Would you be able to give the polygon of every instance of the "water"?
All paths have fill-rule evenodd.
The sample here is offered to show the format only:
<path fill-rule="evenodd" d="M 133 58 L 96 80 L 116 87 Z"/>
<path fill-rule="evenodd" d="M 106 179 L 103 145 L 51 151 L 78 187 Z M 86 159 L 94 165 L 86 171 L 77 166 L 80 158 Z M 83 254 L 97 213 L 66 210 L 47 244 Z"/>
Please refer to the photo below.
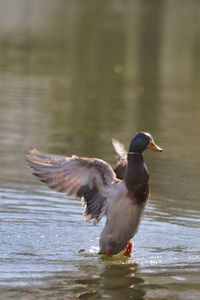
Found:
<path fill-rule="evenodd" d="M 200 88 L 199 55 L 200 9 L 198 1 L 180 1 L 169 1 L 126 1 L 126 5 L 121 1 L 85 1 L 83 6 L 81 1 L 2 1 L 0 8 L 0 151 L 0 299 L 145 299 L 149 300 L 200 299 L 200 223 L 199 180 Z M 102 259 L 98 254 L 98 238 L 105 220 L 96 226 L 83 222 L 83 209 L 79 200 L 52 191 L 32 177 L 24 160 L 24 153 L 33 146 L 45 152 L 70 155 L 74 153 L 86 156 L 99 157 L 113 164 L 115 160 L 110 137 L 115 136 L 127 146 L 137 130 L 145 130 L 151 132 L 160 146 L 165 149 L 163 153 L 145 152 L 145 159 L 151 175 L 151 196 L 139 231 L 134 240 L 133 256 L 128 259 Z"/>

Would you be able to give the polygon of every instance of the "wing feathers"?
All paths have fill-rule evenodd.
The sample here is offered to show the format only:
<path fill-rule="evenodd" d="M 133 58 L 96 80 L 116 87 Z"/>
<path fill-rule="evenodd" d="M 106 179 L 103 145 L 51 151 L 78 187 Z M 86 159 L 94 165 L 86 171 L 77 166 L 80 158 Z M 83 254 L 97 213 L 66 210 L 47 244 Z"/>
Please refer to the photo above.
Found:
<path fill-rule="evenodd" d="M 50 187 L 60 192 L 64 192 L 68 194 L 84 198 L 85 210 L 85 217 L 87 218 L 94 219 L 97 223 L 105 212 L 106 205 L 108 202 L 108 192 L 107 192 L 112 185 L 116 178 L 115 174 L 111 167 L 104 161 L 94 158 L 85 158 L 76 156 L 68 157 L 52 155 L 40 152 L 36 148 L 27 153 L 26 158 L 33 174 L 38 177 L 40 181 L 45 183 Z"/>
<path fill-rule="evenodd" d="M 118 159 L 127 159 L 127 152 L 124 145 L 116 139 L 114 138 L 112 138 L 112 143 L 115 151 L 118 157 Z"/>
<path fill-rule="evenodd" d="M 112 140 L 113 146 L 117 155 L 117 162 L 113 169 L 115 171 L 116 175 L 116 177 L 120 179 L 121 181 L 124 177 L 126 172 L 127 162 L 127 152 L 123 144 L 116 139 L 113 138 Z"/>

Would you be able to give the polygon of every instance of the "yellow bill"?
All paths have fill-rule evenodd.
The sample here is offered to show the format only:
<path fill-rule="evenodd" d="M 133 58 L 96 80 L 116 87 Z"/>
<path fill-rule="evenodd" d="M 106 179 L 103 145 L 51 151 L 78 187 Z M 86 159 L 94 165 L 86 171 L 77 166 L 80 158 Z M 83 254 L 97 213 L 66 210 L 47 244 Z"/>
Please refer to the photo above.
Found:
<path fill-rule="evenodd" d="M 152 139 L 147 146 L 147 148 L 153 151 L 157 151 L 161 152 L 164 150 L 161 148 L 157 145 L 156 144 Z"/>

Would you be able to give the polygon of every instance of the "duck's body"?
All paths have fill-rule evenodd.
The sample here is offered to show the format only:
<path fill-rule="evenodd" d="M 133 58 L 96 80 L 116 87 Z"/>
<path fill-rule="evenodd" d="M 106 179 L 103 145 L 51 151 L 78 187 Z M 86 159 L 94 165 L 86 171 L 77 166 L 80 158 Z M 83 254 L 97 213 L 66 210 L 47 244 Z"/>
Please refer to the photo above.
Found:
<path fill-rule="evenodd" d="M 54 156 L 42 153 L 35 150 L 30 151 L 26 157 L 33 171 L 33 174 L 39 177 L 39 179 L 58 191 L 64 192 L 70 195 L 74 195 L 82 197 L 85 207 L 85 220 L 93 219 L 95 223 L 99 222 L 102 216 L 106 214 L 106 223 L 100 237 L 100 253 L 110 255 L 116 254 L 125 249 L 127 244 L 137 231 L 139 226 L 142 214 L 149 196 L 149 177 L 147 169 L 144 162 L 142 153 L 148 146 L 154 144 L 152 150 L 162 151 L 159 147 L 155 145 L 151 136 L 145 133 L 139 133 L 132 141 L 128 154 L 124 178 L 120 180 L 110 166 L 104 161 L 97 159 L 82 158 L 75 156 L 70 157 Z"/>
<path fill-rule="evenodd" d="M 100 241 L 100 252 L 104 253 L 109 252 L 116 254 L 123 250 L 128 241 L 130 241 L 137 231 L 139 226 L 142 214 L 149 196 L 149 177 L 147 169 L 144 163 L 142 154 L 128 154 L 127 164 L 127 168 L 124 180 L 122 180 L 115 188 L 115 194 L 113 191 L 114 198 L 111 202 L 107 210 L 107 220 L 104 228 L 101 234 Z"/>
<path fill-rule="evenodd" d="M 112 204 L 108 207 L 106 217 L 107 215 L 107 220 L 100 237 L 100 253 L 113 255 L 118 253 L 124 249 L 127 244 L 134 236 L 138 229 L 141 218 L 145 205 L 138 206 L 127 194 L 127 189 L 124 183 L 120 183 L 118 187 L 120 189 L 120 193 L 114 200 L 113 198 Z"/>

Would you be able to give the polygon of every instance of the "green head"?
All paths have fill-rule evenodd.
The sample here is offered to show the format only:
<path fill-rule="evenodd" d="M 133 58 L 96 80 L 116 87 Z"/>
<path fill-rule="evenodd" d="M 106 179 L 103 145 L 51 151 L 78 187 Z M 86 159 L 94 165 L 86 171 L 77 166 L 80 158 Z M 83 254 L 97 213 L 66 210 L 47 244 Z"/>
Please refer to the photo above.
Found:
<path fill-rule="evenodd" d="M 153 151 L 157 151 L 161 152 L 163 150 L 158 146 L 156 145 L 154 141 L 152 136 L 149 133 L 145 132 L 140 132 L 138 133 L 137 133 L 131 142 L 129 149 L 129 153 L 140 153 L 144 152 L 147 148 L 153 150 Z"/>

